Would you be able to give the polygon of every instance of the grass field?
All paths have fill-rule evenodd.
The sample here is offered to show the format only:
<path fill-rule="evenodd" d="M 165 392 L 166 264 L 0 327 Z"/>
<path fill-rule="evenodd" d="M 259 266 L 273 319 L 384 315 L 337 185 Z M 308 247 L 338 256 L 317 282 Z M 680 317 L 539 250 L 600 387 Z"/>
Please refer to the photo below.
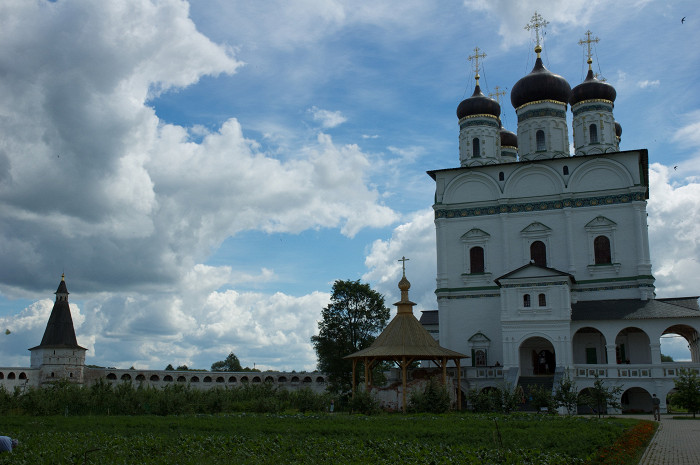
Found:
<path fill-rule="evenodd" d="M 368 416 L 341 414 L 298 415 L 232 414 L 226 415 L 168 416 L 52 416 L 48 417 L 6 416 L 0 419 L 0 434 L 18 438 L 21 445 L 12 454 L 0 453 L 0 464 L 117 464 L 170 464 L 231 463 L 264 464 L 310 463 L 319 464 L 403 463 L 432 464 L 462 463 L 467 464 L 565 464 L 602 463 L 596 458 L 600 451 L 611 447 L 637 424 L 636 420 L 575 418 L 515 414 L 507 416 L 466 414 L 428 415 L 390 415 Z"/>

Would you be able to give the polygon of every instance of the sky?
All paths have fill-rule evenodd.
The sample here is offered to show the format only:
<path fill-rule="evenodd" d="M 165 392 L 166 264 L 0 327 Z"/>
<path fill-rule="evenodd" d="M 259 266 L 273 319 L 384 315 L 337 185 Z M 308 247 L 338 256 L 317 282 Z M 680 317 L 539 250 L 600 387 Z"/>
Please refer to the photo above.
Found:
<path fill-rule="evenodd" d="M 600 41 L 593 46 L 593 68 L 617 89 L 614 116 L 623 127 L 621 150 L 649 149 L 651 195 L 647 209 L 657 298 L 700 294 L 700 263 L 700 48 L 700 8 L 696 1 L 545 0 L 385 1 L 300 0 L 296 1 L 167 0 L 73 1 L 3 0 L 0 9 L 0 329 L 0 366 L 29 366 L 29 348 L 40 343 L 62 273 L 66 278 L 78 343 L 87 348 L 87 364 L 159 369 L 171 364 L 205 369 L 233 351 L 245 366 L 277 370 L 313 370 L 317 361 L 310 341 L 335 280 L 362 280 L 384 295 L 388 306 L 397 300 L 403 255 L 416 312 L 438 308 L 434 294 L 436 266 L 432 205 L 435 185 L 425 171 L 459 166 L 456 106 L 474 91 L 474 70 L 468 59 L 476 46 L 487 55 L 479 72 L 484 92 L 509 89 L 534 66 L 534 34 L 523 28 L 537 10 L 548 22 L 543 38 L 545 67 L 576 85 L 586 77 L 586 55 L 578 42 L 589 29 Z M 501 101 L 503 126 L 516 132 L 516 119 L 508 94 Z M 661 351 L 682 358 L 687 352 L 686 341 L 668 337 Z"/>

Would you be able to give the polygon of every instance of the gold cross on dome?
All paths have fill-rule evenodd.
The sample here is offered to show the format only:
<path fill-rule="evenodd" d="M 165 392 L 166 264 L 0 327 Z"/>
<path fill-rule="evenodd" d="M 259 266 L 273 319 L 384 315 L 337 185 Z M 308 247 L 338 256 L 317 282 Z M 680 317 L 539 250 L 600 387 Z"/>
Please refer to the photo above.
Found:
<path fill-rule="evenodd" d="M 475 54 L 468 57 L 468 61 L 474 61 L 475 77 L 476 78 L 478 84 L 479 76 L 479 58 L 483 59 L 487 56 L 483 51 L 480 55 L 479 51 L 480 51 L 479 47 L 475 47 L 474 52 Z"/>
<path fill-rule="evenodd" d="M 489 94 L 490 99 L 491 98 L 495 98 L 495 99 L 500 105 L 500 97 L 506 95 L 506 90 L 500 91 L 501 88 L 499 86 L 495 86 L 495 92 Z"/>
<path fill-rule="evenodd" d="M 544 20 L 542 16 L 535 12 L 530 21 L 524 28 L 529 31 L 533 28 L 535 30 L 536 42 L 536 46 L 540 48 L 540 29 L 544 29 L 549 23 L 548 21 Z"/>
<path fill-rule="evenodd" d="M 589 29 L 586 33 L 586 40 L 582 39 L 578 41 L 578 44 L 583 46 L 585 44 L 587 47 L 587 62 L 589 65 L 589 70 L 593 68 L 591 66 L 592 62 L 592 58 L 591 43 L 599 43 L 599 38 L 596 37 L 592 39 L 591 37 L 592 33 Z"/>
<path fill-rule="evenodd" d="M 410 260 L 405 257 L 404 255 L 402 258 L 397 261 L 402 262 L 402 267 L 403 275 L 405 278 L 405 262 Z"/>

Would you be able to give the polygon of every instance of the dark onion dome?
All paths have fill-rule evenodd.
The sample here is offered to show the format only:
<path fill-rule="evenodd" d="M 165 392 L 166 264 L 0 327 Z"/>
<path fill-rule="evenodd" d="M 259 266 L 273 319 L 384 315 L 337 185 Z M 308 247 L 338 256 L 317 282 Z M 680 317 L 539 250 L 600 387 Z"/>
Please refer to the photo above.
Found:
<path fill-rule="evenodd" d="M 616 96 L 616 92 L 613 86 L 605 82 L 600 81 L 594 77 L 594 75 L 591 69 L 589 69 L 586 78 L 583 82 L 572 89 L 569 102 L 572 106 L 580 102 L 588 100 L 598 100 L 600 99 L 614 102 Z"/>
<path fill-rule="evenodd" d="M 534 67 L 531 73 L 520 79 L 511 89 L 511 102 L 514 108 L 516 109 L 528 103 L 544 100 L 552 100 L 566 104 L 569 100 L 571 89 L 567 81 L 561 76 L 552 73 L 544 67 L 537 48 L 538 56 Z"/>
<path fill-rule="evenodd" d="M 517 147 L 518 145 L 517 138 L 516 134 L 504 128 L 500 128 L 500 136 L 501 146 L 504 147 L 508 146 L 513 147 Z"/>
<path fill-rule="evenodd" d="M 615 127 L 615 133 L 618 138 L 620 138 L 622 133 L 622 128 L 619 122 L 615 121 L 614 123 Z"/>
<path fill-rule="evenodd" d="M 457 108 L 457 116 L 459 120 L 465 117 L 485 114 L 493 116 L 497 118 L 500 116 L 500 106 L 498 102 L 485 96 L 481 91 L 478 81 L 472 96 L 462 101 Z"/>

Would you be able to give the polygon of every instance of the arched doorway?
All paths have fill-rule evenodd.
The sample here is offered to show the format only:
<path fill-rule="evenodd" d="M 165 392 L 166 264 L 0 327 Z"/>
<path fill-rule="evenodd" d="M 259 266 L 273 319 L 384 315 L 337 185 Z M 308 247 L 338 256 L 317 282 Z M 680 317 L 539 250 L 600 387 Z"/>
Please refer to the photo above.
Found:
<path fill-rule="evenodd" d="M 623 392 L 620 402 L 622 409 L 622 413 L 652 413 L 652 395 L 646 390 L 639 387 L 632 387 Z"/>
<path fill-rule="evenodd" d="M 645 331 L 635 327 L 629 327 L 620 331 L 615 339 L 616 349 L 616 363 L 621 364 L 651 364 L 651 358 L 650 340 Z"/>
<path fill-rule="evenodd" d="M 519 352 L 520 360 L 520 368 L 521 376 L 537 376 L 544 375 L 549 376 L 553 375 L 556 367 L 556 360 L 554 348 L 551 342 L 542 337 L 536 336 L 527 339 L 521 344 Z"/>
<path fill-rule="evenodd" d="M 695 329 L 687 325 L 680 324 L 671 326 L 664 331 L 660 339 L 662 362 L 692 362 L 697 363 L 700 358 L 699 355 L 698 341 L 700 337 Z"/>
<path fill-rule="evenodd" d="M 605 336 L 597 329 L 590 327 L 585 327 L 580 329 L 574 334 L 572 343 L 573 349 L 573 358 L 574 364 L 607 364 L 607 360 L 606 341 Z"/>
<path fill-rule="evenodd" d="M 577 410 L 577 414 L 581 415 L 588 414 L 596 414 L 598 413 L 595 408 L 590 405 L 589 401 L 592 395 L 592 388 L 585 388 L 579 392 L 578 399 Z M 602 409 L 604 410 L 599 413 L 603 414 L 607 413 L 607 409 Z"/>

